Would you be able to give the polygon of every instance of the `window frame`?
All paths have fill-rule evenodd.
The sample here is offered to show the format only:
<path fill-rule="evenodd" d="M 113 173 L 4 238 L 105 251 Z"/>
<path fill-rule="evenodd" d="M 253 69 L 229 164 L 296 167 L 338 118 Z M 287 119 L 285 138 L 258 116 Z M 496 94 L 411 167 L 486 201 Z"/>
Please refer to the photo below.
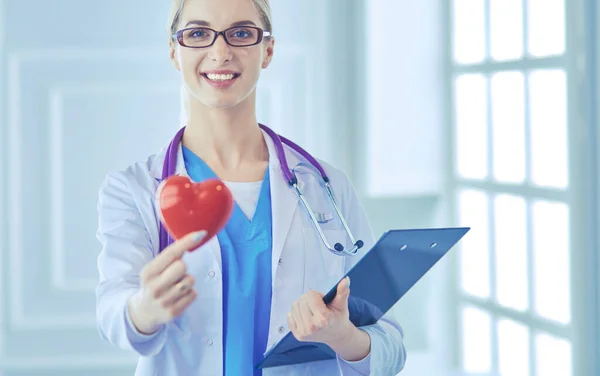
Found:
<path fill-rule="evenodd" d="M 600 259 L 596 251 L 600 246 L 596 232 L 600 227 L 599 177 L 600 156 L 597 149 L 600 142 L 599 126 L 595 106 L 600 105 L 596 88 L 600 81 L 596 74 L 600 57 L 596 46 L 598 31 L 594 23 L 600 19 L 600 14 L 593 0 L 567 0 L 565 4 L 565 51 L 562 56 L 546 58 L 526 58 L 511 62 L 485 62 L 457 68 L 453 61 L 453 1 L 443 1 L 445 19 L 446 97 L 445 109 L 447 124 L 444 130 L 446 139 L 445 194 L 448 210 L 449 223 L 458 224 L 457 194 L 460 188 L 474 188 L 489 194 L 491 199 L 496 192 L 512 193 L 524 198 L 530 203 L 532 199 L 548 199 L 567 203 L 570 212 L 571 308 L 572 321 L 568 329 L 528 314 L 522 314 L 465 294 L 461 291 L 459 271 L 459 257 L 457 253 L 452 254 L 451 289 L 452 310 L 449 318 L 452 323 L 454 343 L 452 358 L 454 368 L 462 369 L 461 321 L 460 312 L 464 303 L 483 309 L 492 314 L 491 343 L 492 374 L 498 367 L 496 323 L 498 314 L 534 328 L 569 338 L 572 345 L 573 375 L 600 374 L 600 362 L 594 356 L 600 352 L 600 332 L 598 325 L 600 318 Z M 484 73 L 488 78 L 491 72 L 511 69 L 520 71 L 527 75 L 527 70 L 550 67 L 563 68 L 567 76 L 567 114 L 569 186 L 565 191 L 544 188 L 522 187 L 491 182 L 476 182 L 456 176 L 455 148 L 454 77 L 460 73 Z M 489 0 L 483 0 L 485 4 L 486 57 L 490 51 Z M 535 331 L 531 331 L 529 347 L 530 353 L 530 374 L 535 375 Z M 527 0 L 523 0 L 523 46 L 527 49 Z M 526 117 L 526 158 L 529 159 L 529 121 Z M 492 176 L 492 149 L 488 147 L 488 175 Z M 488 146 L 492 141 L 492 125 L 488 114 Z M 490 240 L 490 267 L 494 266 L 494 251 Z M 528 238 L 531 237 L 531 217 L 528 216 Z M 490 277 L 493 289 L 495 272 L 491 268 Z M 528 261 L 532 260 L 532 249 L 528 245 Z M 528 83 L 526 78 L 525 97 L 527 102 Z M 530 310 L 533 295 L 529 294 Z M 533 266 L 530 261 L 528 267 L 530 273 Z M 488 214 L 493 221 L 493 210 Z M 488 107 L 490 101 L 488 80 Z"/>

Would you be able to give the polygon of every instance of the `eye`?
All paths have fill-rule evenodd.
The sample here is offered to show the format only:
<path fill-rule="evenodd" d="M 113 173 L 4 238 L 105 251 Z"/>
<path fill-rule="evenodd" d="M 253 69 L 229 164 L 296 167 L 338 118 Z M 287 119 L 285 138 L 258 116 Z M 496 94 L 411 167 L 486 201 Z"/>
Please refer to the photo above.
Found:
<path fill-rule="evenodd" d="M 248 35 L 250 34 L 246 31 L 236 31 L 238 32 L 234 33 L 234 36 L 238 38 L 242 38 L 250 36 Z"/>
<path fill-rule="evenodd" d="M 231 37 L 238 39 L 244 39 L 252 37 L 253 34 L 251 30 L 245 29 L 236 29 L 231 33 Z"/>
<path fill-rule="evenodd" d="M 206 30 L 202 29 L 192 29 L 194 30 L 190 30 L 188 36 L 192 38 L 204 38 L 208 36 L 208 32 Z"/>

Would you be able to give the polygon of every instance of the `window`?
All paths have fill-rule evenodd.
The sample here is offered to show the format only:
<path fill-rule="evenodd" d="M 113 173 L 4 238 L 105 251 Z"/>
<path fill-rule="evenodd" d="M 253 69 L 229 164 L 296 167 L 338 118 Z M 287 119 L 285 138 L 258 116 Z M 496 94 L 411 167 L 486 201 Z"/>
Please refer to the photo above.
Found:
<path fill-rule="evenodd" d="M 565 0 L 453 0 L 450 14 L 451 24 L 450 84 L 452 88 L 453 192 L 456 221 L 473 229 L 458 245 L 457 302 L 461 368 L 466 372 L 519 376 L 572 375 L 572 341 L 570 231 L 568 129 Z"/>

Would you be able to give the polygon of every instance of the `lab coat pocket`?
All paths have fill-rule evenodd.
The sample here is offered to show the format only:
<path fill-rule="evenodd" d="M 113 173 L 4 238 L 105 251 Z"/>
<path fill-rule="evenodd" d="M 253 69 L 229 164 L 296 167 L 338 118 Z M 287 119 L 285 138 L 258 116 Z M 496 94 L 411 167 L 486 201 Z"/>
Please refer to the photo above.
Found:
<path fill-rule="evenodd" d="M 326 247 L 318 233 L 314 228 L 303 228 L 303 232 L 305 239 L 305 252 L 306 256 L 305 260 L 305 283 L 304 288 L 305 292 L 311 289 L 326 293 L 331 289 L 344 274 L 344 256 L 339 256 L 334 254 Z M 323 233 L 331 246 L 338 242 L 346 246 L 346 232 L 342 229 L 322 229 Z"/>

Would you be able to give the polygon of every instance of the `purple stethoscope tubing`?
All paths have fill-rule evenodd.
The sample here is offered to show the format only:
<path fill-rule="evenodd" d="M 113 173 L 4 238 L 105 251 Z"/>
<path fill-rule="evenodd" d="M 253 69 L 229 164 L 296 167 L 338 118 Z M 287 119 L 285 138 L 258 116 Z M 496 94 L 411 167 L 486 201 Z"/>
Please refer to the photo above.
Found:
<path fill-rule="evenodd" d="M 364 244 L 361 240 L 355 240 L 342 213 L 337 203 L 328 178 L 323 168 L 313 156 L 292 141 L 284 137 L 279 135 L 265 125 L 259 124 L 260 128 L 266 132 L 271 138 L 276 150 L 277 158 L 279 159 L 282 173 L 288 184 L 293 188 L 303 204 L 309 215 L 314 226 L 326 247 L 333 253 L 337 255 L 355 255 Z M 324 234 L 315 215 L 300 189 L 295 175 L 289 168 L 283 147 L 284 143 L 297 152 L 318 170 L 324 183 L 325 190 L 343 226 L 353 245 L 352 249 L 346 250 L 342 244 L 337 243 L 332 247 L 329 243 Z M 182 127 L 177 133 L 167 148 L 162 171 L 162 181 L 176 173 L 177 154 L 179 145 L 186 127 Z M 159 237 L 160 251 L 167 247 L 171 240 L 170 236 L 161 222 L 160 223 Z"/>

